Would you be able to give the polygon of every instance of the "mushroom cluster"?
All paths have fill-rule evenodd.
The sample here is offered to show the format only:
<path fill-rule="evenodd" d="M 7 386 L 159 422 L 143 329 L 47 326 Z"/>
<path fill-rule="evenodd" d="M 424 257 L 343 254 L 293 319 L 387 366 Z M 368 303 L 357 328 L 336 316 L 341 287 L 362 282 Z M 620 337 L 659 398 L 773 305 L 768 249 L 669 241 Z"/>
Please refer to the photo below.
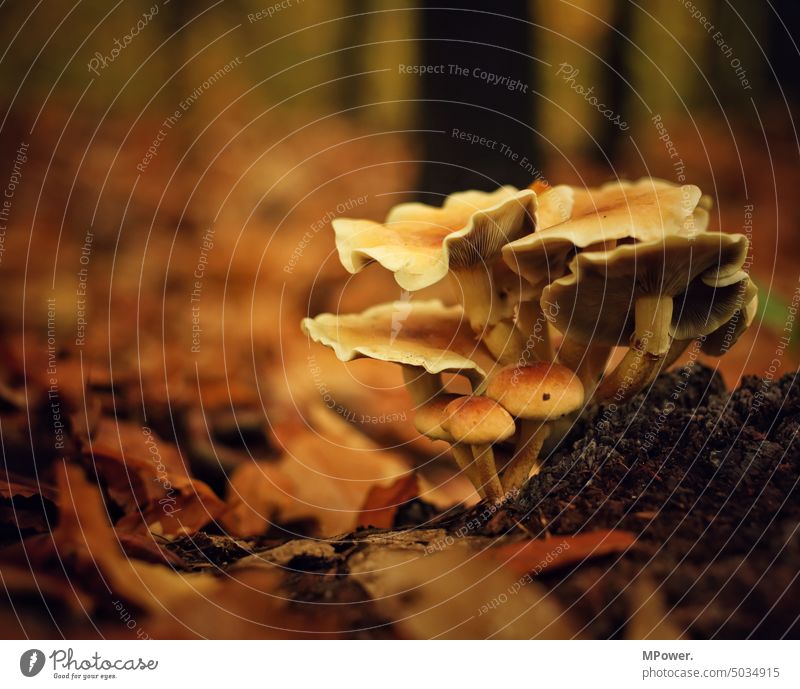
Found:
<path fill-rule="evenodd" d="M 359 315 L 324 314 L 302 320 L 302 328 L 310 338 L 332 348 L 342 362 L 365 357 L 401 364 L 405 384 L 416 406 L 415 425 L 420 434 L 450 443 L 455 460 L 481 496 L 496 502 L 518 489 L 538 467 L 545 442 L 558 437 L 590 401 L 625 401 L 648 386 L 662 369 L 674 362 L 695 339 L 706 353 L 721 357 L 751 323 L 757 306 L 757 290 L 744 269 L 749 246 L 746 236 L 708 231 L 710 200 L 696 187 L 647 178 L 635 182 L 617 181 L 592 189 L 536 183 L 521 191 L 508 185 L 490 193 L 473 191 L 451 194 L 440 208 L 414 202 L 396 206 L 382 223 L 341 218 L 333 221 L 340 261 L 353 274 L 374 262 L 391 271 L 401 288 L 413 292 L 450 278 L 458 304 L 446 307 L 441 301 L 400 301 L 371 307 Z M 470 381 L 472 395 L 458 395 L 446 389 L 441 373 L 461 374 Z M 608 362 L 615 347 L 627 348 L 619 363 L 608 371 Z"/>

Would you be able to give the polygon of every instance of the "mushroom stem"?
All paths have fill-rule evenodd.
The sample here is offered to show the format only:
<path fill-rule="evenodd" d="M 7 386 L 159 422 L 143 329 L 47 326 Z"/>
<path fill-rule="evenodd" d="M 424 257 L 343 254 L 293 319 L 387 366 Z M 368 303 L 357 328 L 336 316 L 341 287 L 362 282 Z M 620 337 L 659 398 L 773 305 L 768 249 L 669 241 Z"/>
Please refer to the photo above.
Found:
<path fill-rule="evenodd" d="M 628 401 L 646 386 L 652 372 L 657 368 L 660 358 L 654 356 L 641 349 L 631 347 L 617 366 L 609 374 L 605 376 L 596 388 L 593 398 L 597 403 L 613 399 L 619 403 Z"/>
<path fill-rule="evenodd" d="M 612 398 L 618 402 L 626 402 L 643 389 L 658 371 L 670 348 L 671 340 L 669 332 L 672 317 L 673 303 L 671 297 L 659 295 L 638 297 L 635 304 L 635 331 L 632 345 L 616 368 L 601 380 L 594 394 L 595 401 L 601 402 Z"/>
<path fill-rule="evenodd" d="M 663 369 L 666 369 L 681 357 L 693 340 L 691 339 L 684 340 L 673 340 L 663 362 Z"/>
<path fill-rule="evenodd" d="M 577 342 L 572 337 L 565 336 L 558 351 L 558 358 L 561 363 L 576 373 L 588 395 L 590 394 L 597 384 L 598 380 L 604 371 L 611 353 L 612 348 L 606 345 L 584 344 Z"/>
<path fill-rule="evenodd" d="M 660 358 L 666 355 L 671 343 L 670 330 L 673 308 L 673 302 L 672 297 L 663 295 L 648 296 L 637 297 L 635 304 L 635 341 L 640 344 L 646 352 Z"/>
<path fill-rule="evenodd" d="M 457 464 L 475 488 L 481 498 L 486 498 L 486 492 L 478 474 L 471 449 L 463 444 L 456 443 L 452 445 L 452 454 Z"/>
<path fill-rule="evenodd" d="M 540 467 L 538 463 L 539 454 L 544 443 L 550 433 L 550 424 L 529 420 L 520 420 L 519 438 L 517 444 L 517 452 L 505 470 L 502 481 L 504 489 L 509 492 L 518 490 L 525 482 L 534 468 L 536 474 Z"/>
<path fill-rule="evenodd" d="M 473 330 L 480 334 L 489 321 L 492 304 L 492 288 L 491 277 L 486 266 L 480 264 L 453 271 L 452 274 L 455 278 L 461 293 L 461 299 L 465 313 Z"/>
<path fill-rule="evenodd" d="M 474 462 L 476 477 L 478 481 L 478 486 L 482 487 L 485 492 L 486 497 L 495 502 L 501 502 L 504 497 L 503 487 L 497 474 L 493 451 L 491 444 L 472 445 L 472 451 L 475 462 Z"/>
<path fill-rule="evenodd" d="M 483 342 L 499 362 L 503 364 L 512 363 L 518 360 L 523 356 L 524 340 L 523 335 L 510 320 L 502 320 L 495 325 L 486 327 Z"/>
<path fill-rule="evenodd" d="M 693 340 L 688 339 L 686 340 L 673 340 L 667 353 L 659 365 L 654 367 L 648 379 L 645 383 L 645 386 L 650 385 L 661 372 L 667 370 L 685 351 Z"/>
<path fill-rule="evenodd" d="M 517 356 L 516 350 L 521 348 L 520 339 L 514 335 L 512 326 L 492 323 L 492 315 L 493 299 L 500 299 L 493 294 L 492 278 L 486 265 L 480 264 L 452 272 L 460 289 L 463 308 L 472 329 L 482 340 L 493 356 L 500 361 Z"/>
<path fill-rule="evenodd" d="M 541 306 L 537 300 L 519 303 L 517 319 L 517 326 L 525 340 L 521 357 L 528 353 L 530 357 L 535 361 L 550 362 L 554 359 L 548 320 Z"/>
<path fill-rule="evenodd" d="M 442 382 L 440 374 L 432 374 L 420 368 L 407 365 L 402 365 L 403 376 L 405 385 L 415 405 L 425 404 L 437 394 L 441 392 L 443 388 Z"/>

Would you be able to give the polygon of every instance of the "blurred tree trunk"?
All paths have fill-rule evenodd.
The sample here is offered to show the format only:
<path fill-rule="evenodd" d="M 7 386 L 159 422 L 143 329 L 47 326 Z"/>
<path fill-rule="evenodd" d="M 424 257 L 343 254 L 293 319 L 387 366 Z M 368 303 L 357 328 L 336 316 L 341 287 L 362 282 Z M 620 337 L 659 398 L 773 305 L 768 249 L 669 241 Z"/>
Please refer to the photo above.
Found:
<path fill-rule="evenodd" d="M 422 13 L 421 64 L 444 72 L 408 77 L 422 81 L 418 128 L 435 131 L 423 134 L 424 163 L 420 188 L 425 195 L 446 194 L 455 190 L 469 188 L 490 189 L 505 183 L 527 186 L 535 176 L 539 163 L 536 153 L 536 139 L 532 127 L 534 62 L 531 56 L 531 30 L 527 2 L 497 4 L 488 0 L 468 0 L 450 5 L 452 9 L 428 8 Z M 463 132 L 465 136 L 484 137 L 484 143 L 471 143 L 458 137 Z M 505 83 L 490 83 L 488 74 Z M 422 200 L 436 201 L 434 196 Z M 507 88 L 515 82 L 518 88 Z"/>
<path fill-rule="evenodd" d="M 613 23 L 614 0 L 575 0 L 569 3 L 561 3 L 555 12 L 551 3 L 533 2 L 534 18 L 537 24 L 536 35 L 537 54 L 544 62 L 537 66 L 542 87 L 542 96 L 537 104 L 537 124 L 541 129 L 548 160 L 561 159 L 569 165 L 575 155 L 597 154 L 598 148 L 602 149 L 607 122 L 587 100 L 574 89 L 578 86 L 591 89 L 598 99 L 617 111 L 618 97 L 613 63 L 604 65 L 613 59 L 613 51 L 619 48 L 620 40 L 606 23 Z M 574 81 L 567 80 L 574 75 Z"/>

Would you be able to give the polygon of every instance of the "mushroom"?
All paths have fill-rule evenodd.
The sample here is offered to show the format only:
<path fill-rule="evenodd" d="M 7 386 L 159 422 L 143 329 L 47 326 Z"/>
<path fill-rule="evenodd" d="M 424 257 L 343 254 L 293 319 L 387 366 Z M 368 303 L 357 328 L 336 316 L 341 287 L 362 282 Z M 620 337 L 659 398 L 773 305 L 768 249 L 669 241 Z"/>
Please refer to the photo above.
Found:
<path fill-rule="evenodd" d="M 748 239 L 743 235 L 705 232 L 696 236 L 670 235 L 660 240 L 620 246 L 611 251 L 579 253 L 570 264 L 571 273 L 545 288 L 542 298 L 557 304 L 556 325 L 565 335 L 579 342 L 613 346 L 629 343 L 630 347 L 621 363 L 602 380 L 595 393 L 597 399 L 627 400 L 641 390 L 666 357 L 673 340 L 688 340 L 709 334 L 731 318 L 738 307 L 741 283 L 749 278 L 742 268 L 748 249 Z"/>
<path fill-rule="evenodd" d="M 494 289 L 495 269 L 503 245 L 536 229 L 537 195 L 532 189 L 520 190 L 507 186 L 490 193 L 475 191 L 456 193 L 448 197 L 441 208 L 419 203 L 400 204 L 390 211 L 384 223 L 340 218 L 333 221 L 340 261 L 349 272 L 356 273 L 373 261 L 392 271 L 398 284 L 409 291 L 419 290 L 439 282 L 449 273 L 455 278 L 468 319 L 474 331 L 484 337 L 496 357 L 506 356 L 505 347 L 498 348 L 497 341 L 505 342 L 504 338 L 490 337 L 492 328 L 508 310 L 508 302 L 500 304 Z M 550 197 L 564 204 L 572 201 L 561 197 L 559 192 Z"/>
<path fill-rule="evenodd" d="M 710 282 L 716 287 L 736 287 L 734 299 L 735 307 L 730 318 L 713 332 L 699 335 L 701 351 L 712 356 L 721 357 L 734 344 L 751 323 L 757 309 L 757 288 L 744 271 L 736 271 L 719 279 L 712 274 L 704 276 L 703 282 L 696 285 L 692 294 L 688 294 L 684 302 L 688 305 L 707 302 L 709 286 L 706 282 Z M 696 337 L 692 334 L 685 338 L 676 337 L 671 343 L 669 350 L 660 365 L 650 375 L 646 383 L 649 384 L 661 370 L 665 370 L 678 359 Z M 705 295 L 697 292 L 705 292 Z"/>
<path fill-rule="evenodd" d="M 464 374 L 476 388 L 495 365 L 494 359 L 482 343 L 476 342 L 473 333 L 466 323 L 461 305 L 446 307 L 438 300 L 415 302 L 393 302 L 372 307 L 359 314 L 337 315 L 327 313 L 302 320 L 301 329 L 315 341 L 332 348 L 342 362 L 364 357 L 401 364 L 406 385 L 416 405 L 423 404 L 442 389 L 440 374 L 446 371 Z M 403 319 L 398 329 L 397 310 L 402 309 Z"/>
<path fill-rule="evenodd" d="M 758 303 L 757 288 L 751 280 L 744 280 L 738 284 L 741 294 L 737 302 L 740 306 L 729 320 L 707 336 L 700 336 L 700 350 L 705 354 L 716 357 L 721 357 L 736 343 L 741 335 L 751 324 L 756 314 Z M 681 340 L 674 339 L 661 365 L 652 372 L 646 382 L 645 387 L 652 382 L 660 371 L 668 369 L 685 351 L 695 338 Z"/>
<path fill-rule="evenodd" d="M 447 416 L 446 407 L 452 402 L 463 397 L 456 394 L 442 393 L 437 395 L 415 410 L 414 425 L 418 432 L 433 440 L 442 440 L 451 444 L 452 453 L 457 464 L 474 486 L 482 498 L 486 496 L 485 491 L 475 470 L 474 458 L 470 449 L 462 444 L 456 442 L 451 434 L 442 425 Z"/>
<path fill-rule="evenodd" d="M 573 371 L 556 363 L 534 363 L 523 367 L 507 366 L 494 373 L 487 383 L 486 396 L 499 403 L 516 418 L 521 419 L 516 451 L 503 476 L 503 487 L 508 491 L 517 490 L 527 479 L 533 469 L 538 469 L 539 454 L 554 422 L 580 409 L 584 402 L 584 387 Z"/>
<path fill-rule="evenodd" d="M 495 502 L 502 501 L 504 496 L 502 485 L 497 474 L 492 445 L 508 439 L 514 435 L 516 429 L 513 419 L 503 407 L 487 397 L 481 396 L 471 396 L 457 398 L 446 406 L 442 427 L 451 434 L 455 442 L 469 447 L 474 458 L 474 483 L 479 490 L 484 490 L 486 497 Z"/>
<path fill-rule="evenodd" d="M 644 178 L 635 182 L 615 181 L 594 189 L 573 188 L 572 213 L 564 222 L 538 228 L 536 233 L 528 235 L 506 245 L 503 250 L 504 261 L 530 284 L 535 304 L 544 287 L 567 273 L 567 263 L 578 252 L 584 250 L 613 249 L 620 241 L 648 241 L 672 234 L 692 234 L 706 229 L 708 222 L 708 211 L 697 207 L 701 197 L 700 189 L 691 185 L 678 186 L 656 178 Z M 612 348 L 594 343 L 578 343 L 566 337 L 558 353 L 559 361 L 578 373 L 587 390 L 593 386 L 598 376 L 605 368 Z M 526 306 L 529 322 L 538 320 L 547 309 Z M 545 349 L 539 360 L 550 360 Z"/>
<path fill-rule="evenodd" d="M 580 250 L 611 249 L 621 240 L 648 241 L 662 238 L 671 234 L 687 234 L 704 230 L 708 222 L 708 212 L 697 207 L 702 195 L 700 189 L 692 185 L 677 186 L 654 178 L 645 178 L 633 183 L 623 181 L 613 182 L 594 189 L 573 189 L 574 202 L 568 219 L 552 226 L 538 228 L 536 232 L 509 243 L 503 249 L 503 257 L 510 268 L 521 275 L 533 286 L 543 287 L 566 274 L 568 261 Z"/>

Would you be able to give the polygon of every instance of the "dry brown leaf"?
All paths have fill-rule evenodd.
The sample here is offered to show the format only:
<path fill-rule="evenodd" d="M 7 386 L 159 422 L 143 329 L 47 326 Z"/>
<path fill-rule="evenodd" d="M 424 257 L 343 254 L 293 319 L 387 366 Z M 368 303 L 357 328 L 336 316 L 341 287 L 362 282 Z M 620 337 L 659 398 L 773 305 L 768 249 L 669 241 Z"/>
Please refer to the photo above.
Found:
<path fill-rule="evenodd" d="M 419 496 L 419 487 L 416 474 L 412 473 L 387 486 L 374 486 L 367 495 L 357 520 L 357 526 L 381 528 L 391 528 L 397 511 L 402 504 Z"/>
<path fill-rule="evenodd" d="M 312 614 L 292 611 L 290 599 L 280 592 L 281 573 L 263 568 L 240 569 L 224 578 L 210 596 L 198 595 L 186 596 L 170 608 L 170 615 L 162 615 L 142 622 L 143 627 L 151 637 L 162 639 L 267 639 L 334 638 L 340 633 L 335 621 L 335 611 L 318 609 Z"/>
<path fill-rule="evenodd" d="M 90 594 L 70 585 L 61 574 L 51 574 L 42 572 L 37 569 L 15 564 L 14 560 L 21 559 L 17 555 L 24 557 L 20 549 L 16 547 L 0 554 L 2 565 L 0 572 L 0 583 L 11 600 L 16 603 L 27 598 L 37 600 L 43 600 L 47 602 L 58 601 L 73 613 L 79 615 L 93 607 L 93 601 Z"/>
<path fill-rule="evenodd" d="M 521 574 L 531 572 L 538 574 L 546 570 L 554 570 L 579 564 L 585 560 L 623 552 L 634 545 L 636 539 L 632 533 L 618 530 L 599 530 L 572 536 L 554 536 L 549 538 L 514 542 L 490 548 L 485 551 L 486 555 L 513 571 Z"/>
<path fill-rule="evenodd" d="M 279 593 L 280 575 L 263 568 L 241 568 L 235 576 L 218 577 L 209 573 L 179 573 L 167 566 L 147 563 L 127 557 L 121 550 L 107 516 L 98 488 L 89 482 L 80 468 L 63 463 L 56 471 L 59 491 L 59 525 L 50 538 L 38 537 L 31 550 L 36 562 L 43 565 L 57 557 L 67 571 L 65 577 L 30 576 L 26 573 L 4 568 L 11 590 L 32 592 L 37 584 L 46 595 L 70 600 L 68 593 L 73 590 L 72 606 L 76 611 L 91 610 L 94 605 L 134 612 L 137 630 L 153 638 L 257 638 L 292 637 L 313 631 L 335 633 L 336 629 L 331 617 L 322 615 L 313 619 L 290 612 L 288 603 Z M 124 637 L 129 635 L 123 622 L 111 622 L 104 629 L 104 636 Z"/>
<path fill-rule="evenodd" d="M 38 537 L 33 548 L 26 548 L 37 561 L 48 561 L 57 558 L 71 575 L 68 584 L 92 593 L 98 602 L 106 605 L 115 598 L 122 598 L 144 609 L 162 610 L 186 595 L 213 590 L 219 583 L 209 574 L 180 574 L 168 567 L 150 564 L 128 558 L 122 551 L 109 519 L 98 488 L 87 480 L 81 468 L 63 462 L 56 469 L 58 491 L 59 522 L 51 537 Z"/>
<path fill-rule="evenodd" d="M 4 473 L 0 468 L 0 524 L 13 524 L 21 530 L 32 530 L 40 532 L 48 531 L 48 513 L 54 509 L 55 503 L 56 490 L 51 484 L 40 479 L 10 472 Z"/>
<path fill-rule="evenodd" d="M 228 483 L 226 502 L 229 508 L 221 518 L 221 523 L 230 535 L 242 537 L 259 535 L 265 533 L 271 525 L 280 520 L 285 522 L 291 520 L 293 501 L 291 495 L 295 487 L 293 481 L 281 471 L 281 463 L 251 462 L 238 466 Z"/>
<path fill-rule="evenodd" d="M 126 422 L 103 419 L 90 446 L 84 454 L 85 460 L 90 463 L 107 488 L 109 496 L 126 514 L 115 524 L 119 532 L 144 533 L 151 531 L 164 535 L 191 534 L 217 518 L 225 511 L 225 505 L 204 482 L 191 479 L 176 448 L 147 429 Z"/>
<path fill-rule="evenodd" d="M 25 476 L 11 472 L 4 473 L 0 469 L 0 497 L 4 498 L 21 497 L 30 497 L 41 495 L 42 498 L 52 502 L 55 501 L 56 492 L 54 487 L 48 482 L 31 477 Z"/>
<path fill-rule="evenodd" d="M 315 520 L 319 526 L 319 536 L 332 536 L 351 531 L 355 526 L 361 508 L 369 491 L 376 485 L 386 485 L 409 471 L 409 461 L 396 453 L 381 449 L 334 413 L 323 407 L 316 407 L 308 411 L 308 419 L 315 425 L 309 428 L 305 422 L 295 422 L 278 430 L 276 434 L 286 451 L 278 462 L 244 464 L 238 468 L 231 479 L 227 502 L 230 508 L 221 521 L 232 534 L 241 537 L 261 534 L 270 523 L 284 524 L 300 520 Z"/>

